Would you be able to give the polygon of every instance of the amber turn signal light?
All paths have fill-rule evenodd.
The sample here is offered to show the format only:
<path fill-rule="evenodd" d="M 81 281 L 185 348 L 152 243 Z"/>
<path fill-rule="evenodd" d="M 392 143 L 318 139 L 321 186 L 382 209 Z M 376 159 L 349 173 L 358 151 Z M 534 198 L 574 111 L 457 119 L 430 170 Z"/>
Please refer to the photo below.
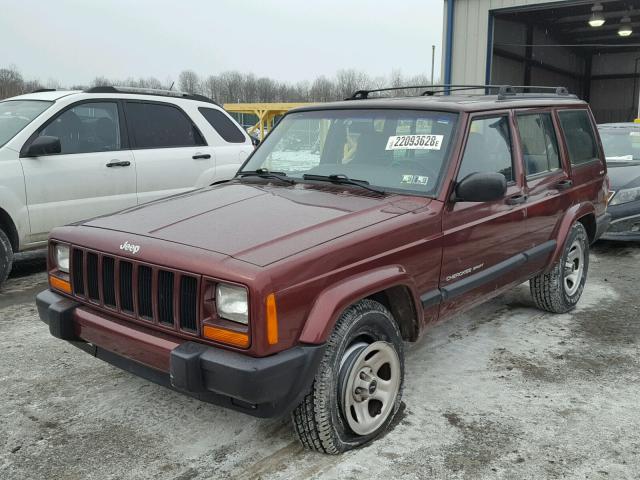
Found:
<path fill-rule="evenodd" d="M 64 280 L 50 274 L 49 278 L 50 286 L 55 289 L 63 292 L 69 294 L 72 292 L 71 286 L 69 281 Z"/>
<path fill-rule="evenodd" d="M 268 344 L 273 345 L 278 342 L 278 325 L 276 303 L 275 299 L 275 295 L 272 293 L 267 296 L 266 301 L 267 338 Z"/>
<path fill-rule="evenodd" d="M 248 334 L 233 331 L 208 325 L 205 325 L 203 329 L 203 336 L 208 339 L 222 343 L 242 348 L 247 348 L 249 345 L 249 339 Z"/>

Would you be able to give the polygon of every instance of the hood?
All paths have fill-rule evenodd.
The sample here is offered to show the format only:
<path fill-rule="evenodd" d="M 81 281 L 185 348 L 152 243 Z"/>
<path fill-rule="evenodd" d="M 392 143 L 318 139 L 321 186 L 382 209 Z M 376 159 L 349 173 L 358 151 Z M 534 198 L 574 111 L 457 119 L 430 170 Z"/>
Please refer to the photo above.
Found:
<path fill-rule="evenodd" d="M 355 231 L 425 206 L 431 201 L 427 198 L 392 195 L 382 197 L 365 191 L 361 193 L 349 188 L 301 184 L 285 187 L 249 184 L 229 183 L 199 190 L 157 201 L 107 216 L 85 221 L 84 226 L 113 230 L 170 241 L 224 254 L 260 266 L 264 266 Z"/>
<path fill-rule="evenodd" d="M 640 164 L 626 165 L 619 163 L 612 162 L 607 164 L 608 168 L 607 172 L 610 180 L 610 186 L 611 190 L 617 191 L 624 188 L 628 188 L 640 186 Z"/>

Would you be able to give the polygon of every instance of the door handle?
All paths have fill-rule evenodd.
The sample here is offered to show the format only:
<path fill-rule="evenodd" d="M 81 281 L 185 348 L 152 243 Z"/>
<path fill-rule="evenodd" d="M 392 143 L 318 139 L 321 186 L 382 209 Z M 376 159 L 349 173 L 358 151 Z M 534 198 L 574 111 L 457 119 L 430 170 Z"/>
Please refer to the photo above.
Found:
<path fill-rule="evenodd" d="M 194 155 L 193 154 L 192 159 L 196 160 L 199 159 L 210 159 L 212 155 L 208 154 L 200 154 L 198 153 Z"/>
<path fill-rule="evenodd" d="M 567 179 L 560 181 L 557 185 L 558 189 L 562 190 L 567 189 L 573 186 L 573 184 L 572 180 L 568 179 Z"/>
<path fill-rule="evenodd" d="M 106 167 L 126 167 L 131 165 L 130 161 L 124 161 L 112 160 L 112 161 L 106 164 Z"/>
<path fill-rule="evenodd" d="M 527 195 L 523 194 L 516 194 L 511 196 L 506 199 L 506 203 L 509 205 L 513 205 L 522 204 L 526 202 L 528 198 Z"/>

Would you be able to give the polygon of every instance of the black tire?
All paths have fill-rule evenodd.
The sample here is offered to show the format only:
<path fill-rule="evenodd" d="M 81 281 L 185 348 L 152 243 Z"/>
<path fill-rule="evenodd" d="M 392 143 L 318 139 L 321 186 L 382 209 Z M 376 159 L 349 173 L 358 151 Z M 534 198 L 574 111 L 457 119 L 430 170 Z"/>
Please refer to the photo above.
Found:
<path fill-rule="evenodd" d="M 534 301 L 539 309 L 554 313 L 565 313 L 573 309 L 581 297 L 588 274 L 589 260 L 589 241 L 587 233 L 583 225 L 577 221 L 572 227 L 568 235 L 562 255 L 550 272 L 538 275 L 530 280 L 530 290 Z M 583 267 L 580 275 L 575 283 L 575 291 L 566 287 L 565 280 L 570 276 L 566 266 L 573 249 L 578 247 L 582 248 L 583 256 Z"/>
<path fill-rule="evenodd" d="M 0 286 L 5 282 L 8 276 L 11 271 L 13 262 L 13 250 L 10 242 L 7 236 L 3 230 L 0 230 Z"/>
<path fill-rule="evenodd" d="M 330 454 L 337 454 L 360 446 L 374 439 L 388 427 L 400 407 L 404 380 L 404 363 L 403 342 L 398 326 L 390 312 L 380 303 L 367 299 L 359 302 L 345 310 L 337 322 L 331 335 L 327 342 L 327 347 L 310 391 L 292 414 L 292 418 L 294 429 L 303 446 L 308 449 Z M 382 424 L 371 433 L 364 435 L 355 434 L 344 415 L 342 393 L 346 385 L 345 370 L 356 371 L 349 366 L 350 360 L 358 356 L 358 350 L 353 349 L 366 342 L 371 347 L 374 342 L 385 342 L 376 345 L 383 345 L 388 352 L 394 351 L 397 356 L 395 370 L 399 372 L 399 386 L 394 401 L 389 401 L 385 408 L 387 417 Z"/>

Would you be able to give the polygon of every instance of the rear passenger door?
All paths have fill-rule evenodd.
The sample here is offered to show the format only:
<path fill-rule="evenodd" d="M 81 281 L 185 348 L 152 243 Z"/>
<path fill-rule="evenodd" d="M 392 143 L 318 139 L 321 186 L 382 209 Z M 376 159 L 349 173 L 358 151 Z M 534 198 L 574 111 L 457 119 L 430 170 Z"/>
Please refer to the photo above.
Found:
<path fill-rule="evenodd" d="M 213 147 L 207 146 L 203 136 L 187 114 L 179 107 L 170 103 L 126 100 L 126 118 L 134 157 L 136 162 L 138 203 L 142 203 L 207 185 L 215 172 L 215 152 Z"/>
<path fill-rule="evenodd" d="M 215 142 L 216 149 L 215 162 L 216 169 L 215 176 L 212 181 L 217 182 L 233 178 L 252 150 L 253 146 L 249 137 L 232 119 L 227 113 L 220 109 L 212 107 L 199 107 L 198 112 L 205 120 L 204 128 L 211 128 L 206 137 L 212 142 Z"/>
<path fill-rule="evenodd" d="M 551 110 L 533 111 L 529 110 L 516 115 L 523 167 L 526 179 L 526 193 L 528 197 L 526 225 L 528 248 L 537 247 L 544 252 L 527 264 L 526 268 L 532 276 L 544 265 L 554 246 L 553 240 L 555 230 L 566 208 L 566 198 L 572 185 L 567 164 L 562 159 L 559 145 L 556 121 Z"/>
<path fill-rule="evenodd" d="M 450 200 L 443 215 L 443 256 L 440 283 L 440 288 L 444 295 L 440 313 L 444 317 L 485 299 L 497 289 L 520 278 L 519 263 L 515 258 L 526 249 L 528 243 L 524 223 L 526 216 L 526 198 L 521 181 L 521 168 L 514 153 L 512 125 L 509 112 L 487 116 L 478 115 L 471 118 L 456 182 L 475 172 L 494 172 L 503 174 L 507 180 L 507 192 L 505 198 L 487 202 L 466 202 Z"/>

